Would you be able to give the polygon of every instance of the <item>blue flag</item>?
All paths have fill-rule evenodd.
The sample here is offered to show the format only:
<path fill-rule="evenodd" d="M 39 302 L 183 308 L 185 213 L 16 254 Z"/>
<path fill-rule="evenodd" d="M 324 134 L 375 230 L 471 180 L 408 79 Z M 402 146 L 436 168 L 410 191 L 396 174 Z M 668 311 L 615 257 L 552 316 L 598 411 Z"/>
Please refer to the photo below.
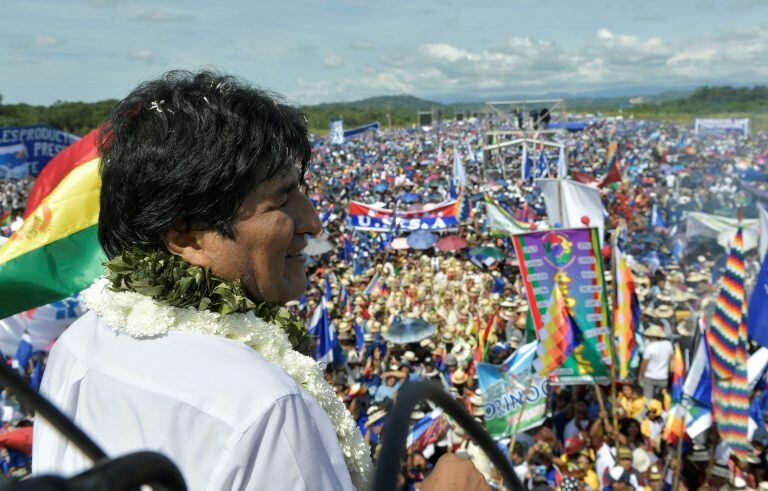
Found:
<path fill-rule="evenodd" d="M 325 301 L 329 301 L 333 298 L 331 286 L 328 274 L 324 276 L 325 291 L 324 295 L 325 299 Z"/>
<path fill-rule="evenodd" d="M 536 169 L 536 177 L 541 178 L 548 177 L 549 173 L 548 163 L 545 156 L 545 151 L 544 153 L 543 148 L 539 153 Z"/>
<path fill-rule="evenodd" d="M 764 347 L 768 347 L 768 261 L 764 260 L 759 274 L 749 303 L 747 319 L 747 327 L 748 335 L 757 343 Z"/>
<path fill-rule="evenodd" d="M 362 350 L 364 343 L 364 333 L 361 327 L 357 322 L 353 320 L 353 324 L 355 336 L 356 347 L 358 351 L 362 354 Z"/>
<path fill-rule="evenodd" d="M 335 335 L 334 328 L 330 321 L 330 318 L 326 307 L 325 302 L 321 302 L 316 308 L 311 321 L 309 331 L 312 335 L 318 337 L 318 342 L 314 356 L 315 360 L 327 363 L 334 363 L 334 353 L 338 340 Z"/>
<path fill-rule="evenodd" d="M 26 368 L 33 353 L 33 347 L 29 335 L 25 333 L 22 337 L 20 341 L 14 358 L 18 363 L 19 367 L 16 367 L 26 372 Z"/>

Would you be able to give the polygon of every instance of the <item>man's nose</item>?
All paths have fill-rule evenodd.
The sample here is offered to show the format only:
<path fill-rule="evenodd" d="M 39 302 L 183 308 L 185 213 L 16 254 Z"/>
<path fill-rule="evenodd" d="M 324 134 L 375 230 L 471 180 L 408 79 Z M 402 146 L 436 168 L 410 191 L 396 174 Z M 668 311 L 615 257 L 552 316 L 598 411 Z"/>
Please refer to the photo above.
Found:
<path fill-rule="evenodd" d="M 319 217 L 312 203 L 304 193 L 300 193 L 300 198 L 301 204 L 298 210 L 298 215 L 296 221 L 295 234 L 310 234 L 316 236 L 322 232 L 322 225 Z"/>

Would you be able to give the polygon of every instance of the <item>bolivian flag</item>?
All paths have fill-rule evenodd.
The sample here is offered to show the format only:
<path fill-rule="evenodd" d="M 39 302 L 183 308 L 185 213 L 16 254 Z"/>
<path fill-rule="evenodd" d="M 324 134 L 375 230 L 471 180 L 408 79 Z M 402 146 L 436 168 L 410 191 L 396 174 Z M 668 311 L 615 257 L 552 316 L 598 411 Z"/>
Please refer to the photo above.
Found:
<path fill-rule="evenodd" d="M 103 272 L 102 262 L 106 259 L 98 244 L 97 233 L 100 188 L 99 157 L 96 145 L 98 130 L 94 130 L 80 140 L 68 147 L 51 160 L 41 173 L 30 194 L 24 216 L 24 223 L 0 249 L 0 318 L 49 303 L 71 295 L 85 288 Z"/>

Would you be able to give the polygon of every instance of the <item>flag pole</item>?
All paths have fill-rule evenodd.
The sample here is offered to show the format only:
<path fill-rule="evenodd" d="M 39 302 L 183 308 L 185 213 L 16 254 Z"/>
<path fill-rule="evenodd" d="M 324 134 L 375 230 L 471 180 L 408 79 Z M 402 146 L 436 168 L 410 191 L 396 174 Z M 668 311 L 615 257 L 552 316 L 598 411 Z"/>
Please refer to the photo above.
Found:
<path fill-rule="evenodd" d="M 533 375 L 531 372 L 523 394 L 523 401 L 520 412 L 517 416 L 514 428 L 513 433 L 512 439 L 509 446 L 510 450 L 514 450 L 514 447 L 517 440 L 517 436 L 519 427 L 525 410 L 527 405 L 528 401 L 527 395 L 529 391 L 533 381 Z"/>
<path fill-rule="evenodd" d="M 682 452 L 684 436 L 686 430 L 685 425 L 685 419 L 682 419 L 681 424 L 682 428 L 680 429 L 682 430 L 678 438 L 677 446 L 676 451 L 676 469 L 675 469 L 673 482 L 672 491 L 679 491 L 681 469 L 682 463 Z"/>
<path fill-rule="evenodd" d="M 608 338 L 611 360 L 610 372 L 611 382 L 612 419 L 614 431 L 618 431 L 617 401 L 616 386 L 616 369 L 615 336 L 615 325 L 613 316 L 609 316 L 610 330 Z M 619 289 L 618 280 L 617 258 L 618 248 L 618 236 L 619 226 L 614 231 L 614 235 L 612 239 L 613 249 L 611 256 L 613 278 L 614 308 L 614 312 L 618 312 L 618 287 Z M 620 226 L 624 223 L 622 219 Z"/>

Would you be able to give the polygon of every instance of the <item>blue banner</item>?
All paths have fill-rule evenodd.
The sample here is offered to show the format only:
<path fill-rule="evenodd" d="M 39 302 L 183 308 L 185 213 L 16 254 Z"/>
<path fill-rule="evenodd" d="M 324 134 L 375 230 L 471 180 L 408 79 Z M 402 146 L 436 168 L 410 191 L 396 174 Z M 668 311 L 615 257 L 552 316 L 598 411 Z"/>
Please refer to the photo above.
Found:
<path fill-rule="evenodd" d="M 38 175 L 48 162 L 52 158 L 62 150 L 79 139 L 79 137 L 46 125 L 35 125 L 19 127 L 6 127 L 0 128 L 0 179 L 19 178 Z"/>
<path fill-rule="evenodd" d="M 397 217 L 397 226 L 393 228 L 392 217 L 384 217 L 380 218 L 363 215 L 349 215 L 348 222 L 351 227 L 358 230 L 380 232 L 391 232 L 394 228 L 411 231 L 420 230 L 441 231 L 454 229 L 458 229 L 458 221 L 455 216 L 435 217 L 427 217 L 405 218 Z"/>
<path fill-rule="evenodd" d="M 359 127 L 344 131 L 344 139 L 357 136 L 364 133 L 368 131 L 379 130 L 380 128 L 380 122 L 374 122 Z"/>

